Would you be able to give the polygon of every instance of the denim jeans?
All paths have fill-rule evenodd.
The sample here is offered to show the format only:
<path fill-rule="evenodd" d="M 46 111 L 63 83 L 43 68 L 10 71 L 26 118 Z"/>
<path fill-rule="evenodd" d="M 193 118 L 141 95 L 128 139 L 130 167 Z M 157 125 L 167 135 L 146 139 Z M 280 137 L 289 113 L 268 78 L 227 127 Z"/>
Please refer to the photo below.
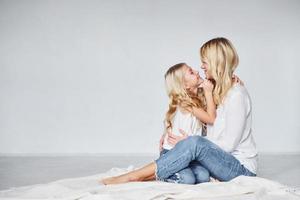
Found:
<path fill-rule="evenodd" d="M 203 167 L 202 167 L 200 163 L 196 161 L 192 161 L 187 168 L 183 169 L 176 173 L 165 179 L 163 179 L 163 181 L 168 182 L 186 184 L 196 184 L 210 181 L 210 175 L 208 171 L 208 170 Z M 160 154 L 160 157 L 164 156 L 169 150 L 163 149 Z"/>
<path fill-rule="evenodd" d="M 157 166 L 156 171 L 156 179 L 170 182 L 172 180 L 178 180 L 178 175 L 183 174 L 185 177 L 187 173 L 191 176 L 191 170 L 194 174 L 196 179 L 197 170 L 192 167 L 196 166 L 199 167 L 199 172 L 200 174 L 206 169 L 209 175 L 221 181 L 228 181 L 236 177 L 241 175 L 250 176 L 257 176 L 245 167 L 231 154 L 226 152 L 216 145 L 210 141 L 203 137 L 199 136 L 191 136 L 177 143 L 175 147 L 170 150 L 166 152 L 155 161 Z M 181 184 L 182 183 L 186 180 L 182 180 Z M 177 181 L 178 183 L 181 181 Z"/>

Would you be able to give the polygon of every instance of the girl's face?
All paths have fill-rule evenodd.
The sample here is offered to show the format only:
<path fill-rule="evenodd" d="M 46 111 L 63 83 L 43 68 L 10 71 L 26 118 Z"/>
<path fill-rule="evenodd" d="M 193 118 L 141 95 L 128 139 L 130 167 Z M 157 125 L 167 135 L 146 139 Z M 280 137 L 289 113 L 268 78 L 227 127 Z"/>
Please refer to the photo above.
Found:
<path fill-rule="evenodd" d="M 212 77 L 210 73 L 209 74 L 208 65 L 205 61 L 202 61 L 201 70 L 202 68 L 205 74 L 207 80 L 208 79 L 212 79 Z"/>
<path fill-rule="evenodd" d="M 199 72 L 191 68 L 190 66 L 186 65 L 183 70 L 184 70 L 184 79 L 185 85 L 187 89 L 191 89 L 198 88 L 199 86 L 204 80 L 200 77 Z"/>

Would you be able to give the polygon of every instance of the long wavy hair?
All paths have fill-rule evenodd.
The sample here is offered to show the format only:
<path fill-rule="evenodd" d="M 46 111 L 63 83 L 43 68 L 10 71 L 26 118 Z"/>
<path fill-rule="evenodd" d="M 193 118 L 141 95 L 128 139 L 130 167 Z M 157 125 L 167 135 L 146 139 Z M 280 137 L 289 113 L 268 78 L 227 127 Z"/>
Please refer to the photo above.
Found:
<path fill-rule="evenodd" d="M 172 120 L 178 107 L 179 106 L 188 111 L 192 109 L 192 107 L 202 107 L 206 110 L 206 104 L 203 91 L 202 89 L 198 89 L 198 91 L 197 95 L 194 95 L 185 88 L 184 77 L 184 69 L 183 71 L 184 66 L 188 66 L 184 63 L 179 63 L 169 68 L 165 74 L 165 83 L 166 89 L 169 99 L 169 108 L 167 112 L 166 111 L 165 122 L 165 126 L 166 130 L 170 128 L 172 128 Z"/>
<path fill-rule="evenodd" d="M 228 91 L 232 86 L 232 76 L 234 71 L 238 65 L 239 61 L 238 55 L 233 45 L 228 39 L 224 38 L 215 38 L 210 40 L 203 45 L 200 49 L 201 61 L 208 63 L 208 73 L 212 76 L 214 84 L 215 84 L 213 92 L 214 101 L 217 106 L 221 104 Z"/>

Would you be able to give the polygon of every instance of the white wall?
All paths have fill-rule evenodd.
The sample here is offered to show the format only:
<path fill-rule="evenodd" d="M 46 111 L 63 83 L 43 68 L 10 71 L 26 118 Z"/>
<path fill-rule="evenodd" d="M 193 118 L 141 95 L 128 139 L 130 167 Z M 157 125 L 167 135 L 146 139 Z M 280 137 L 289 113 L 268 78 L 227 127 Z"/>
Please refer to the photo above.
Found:
<path fill-rule="evenodd" d="M 18 1 L 0 0 L 0 153 L 157 153 L 157 143 L 162 130 L 162 121 L 168 102 L 165 94 L 163 75 L 168 67 L 179 62 L 183 61 L 199 69 L 199 47 L 206 41 L 217 36 L 227 37 L 234 43 L 239 53 L 241 61 L 237 73 L 244 81 L 252 97 L 253 105 L 253 130 L 260 152 L 300 152 L 300 79 L 298 78 L 300 62 L 299 48 L 300 44 L 300 1 L 260 1 L 176 1 L 169 0 L 141 1 L 109 1 L 46 1 Z"/>

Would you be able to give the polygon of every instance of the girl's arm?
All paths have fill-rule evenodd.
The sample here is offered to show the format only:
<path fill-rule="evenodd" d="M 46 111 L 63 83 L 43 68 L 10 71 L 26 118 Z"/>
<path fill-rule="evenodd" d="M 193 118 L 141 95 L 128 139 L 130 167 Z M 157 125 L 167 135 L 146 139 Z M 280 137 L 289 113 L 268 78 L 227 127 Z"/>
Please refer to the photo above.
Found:
<path fill-rule="evenodd" d="M 163 148 L 164 141 L 165 135 L 166 137 L 166 132 L 164 132 L 161 137 L 159 143 L 159 152 L 161 152 Z"/>
<path fill-rule="evenodd" d="M 192 112 L 193 115 L 202 122 L 204 123 L 213 124 L 216 117 L 216 106 L 213 100 L 212 89 L 213 91 L 213 85 L 210 81 L 206 80 L 199 86 L 202 87 L 204 89 L 204 93 L 207 103 L 207 111 L 201 108 L 192 107 L 192 110 L 188 110 L 188 112 Z M 180 136 L 175 135 L 171 133 L 168 134 L 168 143 L 174 146 L 176 145 L 176 143 L 188 137 L 188 134 L 183 131 L 184 130 L 179 129 L 179 130 L 182 135 Z"/>
<path fill-rule="evenodd" d="M 199 108 L 193 107 L 192 110 L 193 115 L 197 118 L 202 122 L 204 123 L 213 124 L 216 117 L 216 106 L 213 100 L 213 96 L 212 92 L 213 88 L 213 84 L 210 81 L 206 80 L 201 84 L 201 87 L 203 87 L 204 91 L 205 98 L 207 103 L 207 110 L 206 112 L 203 108 Z"/>

